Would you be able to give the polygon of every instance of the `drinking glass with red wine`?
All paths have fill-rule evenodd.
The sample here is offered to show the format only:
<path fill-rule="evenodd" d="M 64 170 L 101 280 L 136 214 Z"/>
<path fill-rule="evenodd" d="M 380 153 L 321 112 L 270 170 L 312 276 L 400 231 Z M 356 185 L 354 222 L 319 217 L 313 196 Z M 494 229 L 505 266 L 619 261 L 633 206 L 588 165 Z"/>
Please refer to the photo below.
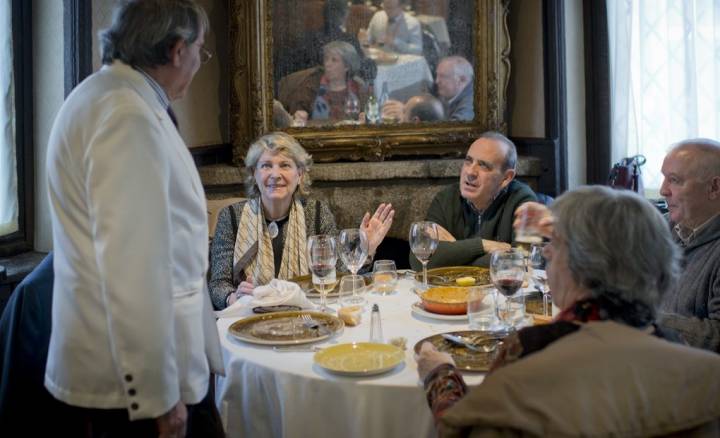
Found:
<path fill-rule="evenodd" d="M 491 279 L 496 288 L 505 298 L 505 309 L 500 311 L 501 320 L 512 327 L 521 322 L 525 316 L 525 310 L 524 295 L 516 296 L 518 291 L 522 286 L 526 273 L 526 268 L 525 255 L 523 251 L 516 249 L 512 249 L 505 251 L 496 251 L 492 253 L 490 261 L 490 271 Z"/>
<path fill-rule="evenodd" d="M 335 267 L 337 260 L 336 240 L 334 236 L 324 235 L 315 235 L 308 238 L 307 249 L 310 268 L 312 275 L 312 283 L 321 296 L 321 312 L 329 312 L 326 301 L 327 294 L 334 289 L 337 283 Z"/>

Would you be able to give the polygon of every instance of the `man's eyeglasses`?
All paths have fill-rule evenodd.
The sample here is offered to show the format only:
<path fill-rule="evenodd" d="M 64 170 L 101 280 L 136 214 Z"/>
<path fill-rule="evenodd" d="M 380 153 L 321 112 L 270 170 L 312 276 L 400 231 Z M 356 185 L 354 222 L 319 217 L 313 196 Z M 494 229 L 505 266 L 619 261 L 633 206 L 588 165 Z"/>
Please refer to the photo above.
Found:
<path fill-rule="evenodd" d="M 201 45 L 199 48 L 200 60 L 202 64 L 207 64 L 205 63 L 209 62 L 212 57 L 212 52 L 203 46 Z"/>

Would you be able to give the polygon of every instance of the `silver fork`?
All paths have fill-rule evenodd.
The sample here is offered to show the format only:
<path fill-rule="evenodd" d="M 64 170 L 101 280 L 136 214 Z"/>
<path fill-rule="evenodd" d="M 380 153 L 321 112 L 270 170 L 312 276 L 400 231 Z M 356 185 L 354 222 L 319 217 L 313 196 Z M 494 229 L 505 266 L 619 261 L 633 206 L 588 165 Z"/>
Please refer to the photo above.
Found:
<path fill-rule="evenodd" d="M 302 320 L 304 325 L 308 328 L 317 330 L 321 326 L 308 314 L 302 314 L 300 316 Z"/>

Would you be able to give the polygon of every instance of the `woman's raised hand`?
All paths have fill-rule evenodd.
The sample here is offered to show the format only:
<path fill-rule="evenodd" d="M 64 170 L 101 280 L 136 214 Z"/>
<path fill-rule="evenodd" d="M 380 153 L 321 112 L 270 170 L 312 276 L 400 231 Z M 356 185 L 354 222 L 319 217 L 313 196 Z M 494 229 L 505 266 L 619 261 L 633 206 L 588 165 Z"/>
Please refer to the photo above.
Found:
<path fill-rule="evenodd" d="M 368 239 L 369 255 L 373 256 L 375 254 L 376 250 L 388 232 L 392 224 L 395 212 L 390 203 L 381 203 L 371 217 L 369 213 L 366 212 L 361 222 L 360 229 L 364 231 Z"/>

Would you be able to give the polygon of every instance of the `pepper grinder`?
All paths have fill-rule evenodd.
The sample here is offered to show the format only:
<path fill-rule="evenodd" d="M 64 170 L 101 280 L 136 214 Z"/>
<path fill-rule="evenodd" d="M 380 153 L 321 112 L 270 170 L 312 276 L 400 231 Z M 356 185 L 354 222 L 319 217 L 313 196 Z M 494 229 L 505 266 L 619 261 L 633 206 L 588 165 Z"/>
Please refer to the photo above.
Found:
<path fill-rule="evenodd" d="M 373 304 L 371 315 L 370 336 L 370 343 L 384 343 L 384 340 L 382 330 L 380 313 L 378 304 Z"/>

